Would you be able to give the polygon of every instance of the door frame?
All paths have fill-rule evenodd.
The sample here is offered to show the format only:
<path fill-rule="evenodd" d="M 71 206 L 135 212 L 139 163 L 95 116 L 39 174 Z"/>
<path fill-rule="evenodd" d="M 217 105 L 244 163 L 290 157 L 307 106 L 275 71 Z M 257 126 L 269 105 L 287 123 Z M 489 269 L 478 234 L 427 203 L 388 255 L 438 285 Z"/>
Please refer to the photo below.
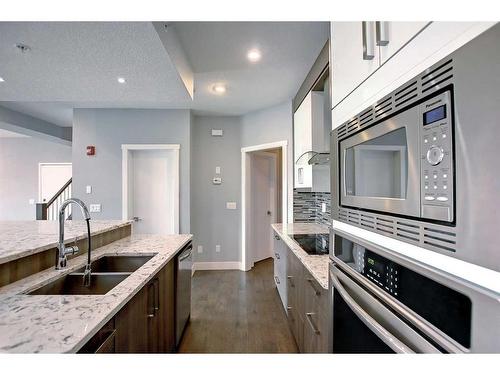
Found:
<path fill-rule="evenodd" d="M 282 222 L 287 224 L 289 219 L 288 210 L 288 154 L 287 150 L 288 146 L 288 140 L 274 142 L 251 146 L 241 148 L 242 157 L 241 160 L 241 194 L 242 192 L 241 203 L 241 270 L 246 271 L 250 270 L 249 265 L 253 262 L 249 262 L 247 258 L 246 245 L 247 240 L 246 235 L 247 231 L 246 229 L 247 225 L 246 218 L 247 214 L 246 203 L 247 196 L 246 192 L 247 188 L 247 173 L 249 169 L 249 153 L 256 151 L 263 151 L 276 148 L 281 148 L 282 164 L 281 162 L 282 188 Z"/>
<path fill-rule="evenodd" d="M 38 202 L 42 204 L 41 189 L 41 179 L 42 181 L 41 174 L 42 166 L 53 166 L 58 165 L 65 166 L 69 165 L 72 166 L 72 162 L 39 162 L 38 165 Z"/>
<path fill-rule="evenodd" d="M 122 154 L 122 220 L 129 220 L 129 167 L 130 169 L 129 161 L 132 151 L 157 150 L 169 150 L 173 151 L 174 163 L 174 201 L 173 205 L 174 209 L 174 233 L 179 235 L 179 192 L 180 170 L 180 144 L 121 144 Z"/>

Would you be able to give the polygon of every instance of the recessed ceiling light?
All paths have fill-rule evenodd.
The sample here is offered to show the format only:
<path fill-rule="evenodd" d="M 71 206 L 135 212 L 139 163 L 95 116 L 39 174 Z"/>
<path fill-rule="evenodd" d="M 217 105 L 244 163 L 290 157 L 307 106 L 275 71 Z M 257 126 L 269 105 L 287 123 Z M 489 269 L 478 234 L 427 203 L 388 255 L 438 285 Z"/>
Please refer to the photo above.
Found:
<path fill-rule="evenodd" d="M 257 49 L 252 49 L 248 51 L 247 56 L 248 60 L 252 62 L 256 62 L 260 60 L 261 58 L 261 52 Z"/>
<path fill-rule="evenodd" d="M 212 89 L 216 94 L 224 94 L 226 91 L 226 86 L 222 84 L 215 84 Z"/>
<path fill-rule="evenodd" d="M 0 82 L 5 82 L 5 81 L 1 76 L 0 78 Z"/>
<path fill-rule="evenodd" d="M 118 77 L 117 80 L 120 84 L 122 84 L 126 83 L 126 79 L 122 77 Z"/>

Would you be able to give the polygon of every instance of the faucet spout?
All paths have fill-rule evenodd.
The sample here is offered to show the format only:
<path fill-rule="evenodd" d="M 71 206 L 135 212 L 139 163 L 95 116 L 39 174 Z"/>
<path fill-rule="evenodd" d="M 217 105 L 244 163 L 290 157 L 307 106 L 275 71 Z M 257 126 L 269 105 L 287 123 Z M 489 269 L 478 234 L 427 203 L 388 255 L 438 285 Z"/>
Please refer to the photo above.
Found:
<path fill-rule="evenodd" d="M 79 206 L 81 210 L 83 216 L 87 222 L 88 234 L 88 260 L 87 264 L 88 272 L 88 282 L 90 282 L 90 258 L 91 250 L 90 227 L 89 220 L 90 222 L 90 215 L 88 210 L 86 206 L 80 199 L 75 198 L 71 198 L 64 201 L 61 206 L 59 210 L 59 239 L 56 263 L 55 268 L 59 270 L 65 268 L 67 265 L 67 255 L 77 254 L 79 250 L 76 246 L 70 246 L 66 247 L 64 244 L 64 232 L 65 210 L 67 206 L 71 204 L 75 204 Z M 86 284 L 87 282 L 85 279 L 84 281 Z"/>

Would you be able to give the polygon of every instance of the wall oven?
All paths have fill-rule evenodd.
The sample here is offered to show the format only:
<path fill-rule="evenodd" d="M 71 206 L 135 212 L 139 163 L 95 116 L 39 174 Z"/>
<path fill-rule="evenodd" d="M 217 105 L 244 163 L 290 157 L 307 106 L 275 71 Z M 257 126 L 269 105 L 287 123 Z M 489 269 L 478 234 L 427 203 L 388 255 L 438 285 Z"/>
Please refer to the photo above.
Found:
<path fill-rule="evenodd" d="M 334 219 L 489 268 L 500 272 L 500 258 L 497 251 L 498 237 L 496 233 L 500 220 L 500 180 L 497 176 L 500 134 L 500 64 L 500 50 L 497 45 L 500 38 L 500 24 L 497 24 L 332 131 L 331 138 L 332 186 L 332 215 Z"/>
<path fill-rule="evenodd" d="M 497 322 L 500 311 L 499 295 L 470 286 L 465 283 L 388 253 L 376 246 L 361 245 L 352 238 L 335 233 L 329 273 L 330 291 L 330 350 L 334 353 L 445 353 L 500 352 L 500 327 Z"/>

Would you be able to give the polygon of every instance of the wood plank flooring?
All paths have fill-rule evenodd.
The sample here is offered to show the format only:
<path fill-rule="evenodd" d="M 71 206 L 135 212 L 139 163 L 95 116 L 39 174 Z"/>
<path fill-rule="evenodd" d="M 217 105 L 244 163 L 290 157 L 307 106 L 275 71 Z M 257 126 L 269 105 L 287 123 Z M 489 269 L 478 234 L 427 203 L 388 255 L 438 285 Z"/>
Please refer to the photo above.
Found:
<path fill-rule="evenodd" d="M 293 336 L 288 326 L 286 316 L 273 280 L 273 259 L 266 259 L 256 264 L 252 270 L 247 272 L 230 270 L 222 271 L 196 271 L 192 281 L 192 299 L 191 318 L 179 347 L 179 353 L 296 353 L 297 349 Z"/>

